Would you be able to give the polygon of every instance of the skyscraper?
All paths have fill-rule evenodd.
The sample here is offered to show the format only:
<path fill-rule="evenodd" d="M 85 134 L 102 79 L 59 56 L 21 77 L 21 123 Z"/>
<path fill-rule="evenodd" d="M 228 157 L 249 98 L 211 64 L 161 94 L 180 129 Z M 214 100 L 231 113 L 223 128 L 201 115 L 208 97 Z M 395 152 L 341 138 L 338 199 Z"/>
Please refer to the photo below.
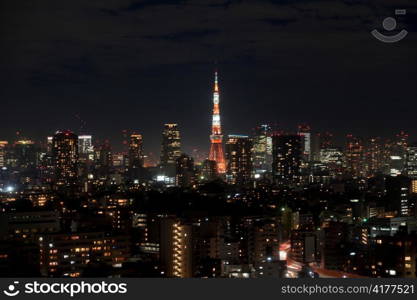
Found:
<path fill-rule="evenodd" d="M 224 155 L 222 141 L 223 139 L 221 127 L 219 100 L 220 101 L 219 95 L 218 74 L 216 70 L 215 75 L 215 81 L 213 97 L 213 104 L 212 127 L 212 133 L 210 137 L 211 141 L 211 146 L 209 156 L 209 160 L 216 161 L 218 173 L 223 174 L 226 170 L 226 165 Z"/>
<path fill-rule="evenodd" d="M 47 142 L 46 147 L 47 153 L 48 155 L 52 155 L 53 147 L 53 136 L 48 136 L 47 138 Z"/>
<path fill-rule="evenodd" d="M 329 175 L 333 177 L 342 173 L 343 165 L 343 158 L 344 160 L 343 152 L 341 149 L 334 147 L 332 148 L 324 148 L 320 150 L 320 162 L 324 165 L 325 165 L 328 171 L 329 171 Z"/>
<path fill-rule="evenodd" d="M 134 184 L 138 184 L 144 179 L 145 175 L 144 163 L 143 144 L 142 135 L 134 133 L 130 135 L 129 149 L 128 156 L 128 167 L 126 175 L 129 181 Z"/>
<path fill-rule="evenodd" d="M 181 155 L 181 147 L 180 132 L 177 124 L 165 124 L 164 129 L 162 135 L 162 139 L 161 158 L 160 160 L 161 166 L 175 165 L 176 161 Z"/>
<path fill-rule="evenodd" d="M 301 136 L 297 135 L 273 135 L 273 163 L 272 168 L 274 181 L 279 184 L 290 185 L 296 184 L 300 181 L 301 173 L 302 147 L 302 140 Z"/>
<path fill-rule="evenodd" d="M 143 166 L 143 144 L 142 135 L 138 134 L 131 134 L 130 138 L 129 151 L 129 167 L 132 169 L 139 168 Z"/>
<path fill-rule="evenodd" d="M 88 155 L 93 153 L 94 151 L 94 149 L 92 143 L 92 136 L 90 135 L 80 135 L 78 138 L 79 155 L 82 156 L 88 156 Z"/>
<path fill-rule="evenodd" d="M 390 200 L 386 204 L 385 209 L 391 209 L 397 212 L 397 216 L 409 216 L 413 214 L 412 209 L 413 205 L 410 197 L 410 189 L 412 182 L 409 178 L 405 176 L 400 175 L 398 176 L 387 176 L 385 182 L 385 186 L 386 198 Z"/>
<path fill-rule="evenodd" d="M 259 174 L 264 172 L 271 171 L 272 157 L 272 148 L 271 143 L 272 145 L 271 134 L 271 127 L 268 125 L 261 125 L 256 128 L 254 137 L 253 146 L 253 165 L 255 173 Z"/>
<path fill-rule="evenodd" d="M 394 150 L 398 152 L 396 154 L 400 155 L 403 157 L 405 157 L 408 145 L 408 141 L 409 135 L 403 131 L 402 131 L 396 135 L 396 139 L 395 144 L 397 149 Z"/>
<path fill-rule="evenodd" d="M 207 159 L 202 162 L 200 175 L 200 179 L 203 180 L 207 181 L 211 181 L 216 179 L 218 175 L 217 170 L 216 162 L 211 160 L 210 160 Z"/>
<path fill-rule="evenodd" d="M 6 141 L 0 141 L 0 168 L 2 168 L 6 166 L 6 148 L 8 144 L 8 142 Z"/>
<path fill-rule="evenodd" d="M 364 148 L 362 139 L 349 134 L 347 137 L 346 151 L 345 156 L 346 154 L 346 171 L 347 175 L 354 177 L 364 177 L 366 169 L 364 163 Z"/>
<path fill-rule="evenodd" d="M 231 184 L 235 184 L 242 185 L 248 183 L 251 178 L 252 172 L 252 149 L 253 145 L 251 140 L 248 136 L 240 135 L 229 135 L 226 144 L 226 152 L 227 168 L 226 177 L 227 181 Z"/>
<path fill-rule="evenodd" d="M 366 149 L 365 156 L 367 171 L 368 176 L 373 176 L 380 172 L 382 172 L 383 168 L 383 153 L 381 143 L 379 137 L 374 137 L 376 138 L 370 138 L 368 141 Z"/>
<path fill-rule="evenodd" d="M 406 160 L 408 144 L 408 134 L 403 131 L 396 135 L 396 139 L 391 147 L 390 154 L 390 160 L 389 167 L 391 176 L 395 176 L 399 175 L 403 173 L 406 167 Z"/>
<path fill-rule="evenodd" d="M 55 170 L 55 182 L 58 187 L 67 187 L 75 185 L 77 183 L 78 151 L 78 137 L 72 132 L 67 130 L 65 131 L 59 131 L 54 135 L 53 140 L 53 162 Z"/>
<path fill-rule="evenodd" d="M 417 145 L 410 145 L 412 146 L 408 146 L 407 150 L 406 163 L 406 175 L 414 180 L 417 179 Z"/>
<path fill-rule="evenodd" d="M 33 169 L 37 166 L 38 162 L 38 150 L 36 146 L 34 141 L 30 140 L 19 140 L 15 142 L 13 149 L 13 155 L 15 167 L 21 170 L 29 169 Z"/>
<path fill-rule="evenodd" d="M 196 181 L 196 174 L 194 166 L 194 159 L 185 154 L 183 154 L 177 159 L 176 164 L 176 185 L 182 187 L 188 187 L 193 185 Z"/>
<path fill-rule="evenodd" d="M 321 160 L 320 155 L 322 149 L 330 149 L 334 148 L 333 141 L 333 134 L 332 134 L 328 132 L 323 132 L 325 133 L 319 133 L 312 135 L 310 135 L 310 151 L 311 149 L 310 157 L 312 161 L 319 161 Z"/>
<path fill-rule="evenodd" d="M 112 149 L 109 141 L 105 140 L 103 144 L 98 147 L 95 167 L 97 172 L 100 177 L 104 177 L 108 176 L 113 165 L 113 158 Z"/>
<path fill-rule="evenodd" d="M 303 137 L 303 142 L 302 140 L 303 148 L 302 146 L 304 161 L 306 162 L 310 161 L 311 157 L 311 130 L 309 126 L 304 124 L 298 126 L 298 134 Z"/>

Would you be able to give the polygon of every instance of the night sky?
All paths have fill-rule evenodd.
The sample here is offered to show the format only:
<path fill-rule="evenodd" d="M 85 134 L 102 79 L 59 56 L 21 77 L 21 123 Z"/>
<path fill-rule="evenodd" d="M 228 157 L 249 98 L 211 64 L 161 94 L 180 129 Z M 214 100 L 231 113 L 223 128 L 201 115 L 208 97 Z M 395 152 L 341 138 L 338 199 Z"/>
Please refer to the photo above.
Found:
<path fill-rule="evenodd" d="M 278 123 L 282 129 L 293 130 L 298 123 L 308 123 L 316 131 L 328 130 L 340 135 L 347 134 L 390 136 L 404 129 L 417 141 L 416 113 L 417 109 L 417 4 L 415 0 L 344 0 L 247 0 L 182 0 L 101 0 L 37 1 L 1 0 L 0 5 L 0 100 L 0 140 L 13 138 L 16 130 L 21 130 L 25 136 L 38 139 L 51 135 L 55 130 L 68 128 L 78 132 L 80 125 L 77 115 L 86 122 L 85 130 L 99 138 L 109 138 L 117 150 L 123 128 L 143 133 L 145 149 L 159 153 L 162 125 L 171 122 L 179 123 L 186 153 L 195 146 L 208 151 L 211 118 L 213 73 L 216 61 L 220 76 L 222 121 L 225 134 L 250 134 L 253 127 L 266 122 Z M 369 34 L 372 29 L 382 30 L 382 19 L 393 15 L 396 8 L 407 8 L 407 16 L 396 17 L 399 29 L 408 29 L 409 36 L 397 44 L 383 44 Z"/>

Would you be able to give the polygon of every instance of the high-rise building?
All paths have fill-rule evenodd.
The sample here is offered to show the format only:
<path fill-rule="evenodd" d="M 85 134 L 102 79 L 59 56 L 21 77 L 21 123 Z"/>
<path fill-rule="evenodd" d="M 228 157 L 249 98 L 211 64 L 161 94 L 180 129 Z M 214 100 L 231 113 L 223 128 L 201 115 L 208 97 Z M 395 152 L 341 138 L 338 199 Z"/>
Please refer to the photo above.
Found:
<path fill-rule="evenodd" d="M 147 175 L 146 169 L 144 167 L 144 163 L 145 157 L 143 151 L 143 144 L 142 135 L 134 133 L 130 136 L 128 159 L 127 157 L 128 162 L 127 166 L 128 166 L 126 175 L 130 183 L 138 184 L 144 180 Z"/>
<path fill-rule="evenodd" d="M 394 148 L 395 154 L 396 155 L 398 155 L 402 157 L 405 157 L 408 145 L 408 141 L 409 135 L 403 131 L 402 131 L 396 135 L 395 146 L 395 150 Z"/>
<path fill-rule="evenodd" d="M 335 176 L 341 174 L 343 167 L 344 157 L 343 152 L 341 149 L 332 147 L 333 148 L 324 148 L 320 150 L 320 162 L 324 165 L 325 165 L 329 172 L 330 176 Z"/>
<path fill-rule="evenodd" d="M 60 233 L 51 233 L 39 234 L 39 246 L 38 250 L 41 254 L 41 259 L 40 270 L 42 275 L 46 277 L 80 277 L 90 264 L 97 264 L 109 266 L 120 266 L 131 254 L 130 240 L 125 236 L 95 231 L 93 232 Z"/>
<path fill-rule="evenodd" d="M 316 260 L 318 249 L 318 243 L 316 234 L 312 231 L 308 230 L 299 229 L 291 231 L 291 250 L 292 256 L 294 260 L 303 263 L 308 263 L 315 262 Z"/>
<path fill-rule="evenodd" d="M 162 135 L 162 139 L 161 158 L 160 162 L 162 166 L 169 165 L 175 165 L 176 161 L 181 155 L 181 147 L 180 132 L 177 124 L 165 124 L 164 129 Z"/>
<path fill-rule="evenodd" d="M 218 176 L 217 170 L 217 166 L 216 162 L 208 159 L 207 159 L 202 162 L 202 163 L 200 175 L 200 179 L 206 181 L 210 181 L 215 180 Z"/>
<path fill-rule="evenodd" d="M 56 132 L 53 138 L 53 162 L 55 170 L 55 182 L 58 187 L 66 187 L 75 185 L 77 183 L 78 161 L 78 139 L 77 135 L 70 131 L 66 130 Z"/>
<path fill-rule="evenodd" d="M 266 219 L 257 221 L 253 220 L 254 224 L 248 227 L 248 257 L 249 263 L 253 264 L 255 268 L 263 267 L 263 263 L 271 262 L 278 259 L 279 253 L 278 248 L 279 250 L 279 236 L 278 227 L 276 224 L 275 220 L 268 220 Z"/>
<path fill-rule="evenodd" d="M 47 139 L 47 143 L 46 147 L 47 149 L 47 153 L 48 155 L 52 155 L 53 145 L 53 136 L 48 136 Z"/>
<path fill-rule="evenodd" d="M 41 154 L 40 169 L 40 176 L 43 182 L 46 183 L 51 184 L 54 180 L 55 170 L 53 158 L 53 136 L 48 136 L 46 142 L 46 146 L 44 149 L 45 152 Z"/>
<path fill-rule="evenodd" d="M 328 132 L 323 132 L 325 133 L 318 133 L 310 136 L 311 141 L 310 146 L 311 152 L 310 157 L 312 161 L 319 161 L 321 160 L 320 156 L 322 148 L 323 149 L 329 149 L 334 148 L 333 139 L 333 134 L 332 134 Z"/>
<path fill-rule="evenodd" d="M 364 177 L 366 172 L 364 161 L 364 148 L 362 139 L 349 134 L 347 137 L 346 152 L 345 154 L 346 158 L 346 171 L 347 175 L 354 177 Z"/>
<path fill-rule="evenodd" d="M 383 170 L 383 155 L 382 146 L 378 137 L 374 137 L 376 138 L 371 138 L 368 140 L 367 147 L 365 153 L 365 159 L 367 171 L 368 176 L 373 176 Z"/>
<path fill-rule="evenodd" d="M 391 176 L 397 176 L 403 174 L 406 169 L 406 164 L 408 144 L 408 134 L 402 131 L 397 135 L 393 141 L 387 141 L 386 145 L 385 160 L 386 168 L 385 173 Z"/>
<path fill-rule="evenodd" d="M 92 135 L 79 135 L 78 138 L 78 151 L 79 155 L 78 166 L 78 172 L 81 185 L 85 187 L 84 191 L 88 191 L 86 187 L 88 185 L 88 181 L 92 179 L 94 175 L 92 172 L 94 162 L 96 157 L 95 154 L 94 147 L 92 143 Z"/>
<path fill-rule="evenodd" d="M 6 148 L 8 144 L 8 142 L 6 141 L 0 141 L 0 168 L 6 167 Z"/>
<path fill-rule="evenodd" d="M 94 152 L 94 148 L 92 142 L 92 136 L 90 135 L 80 135 L 78 138 L 78 147 L 79 155 L 82 156 L 88 156 L 88 155 L 93 153 Z"/>
<path fill-rule="evenodd" d="M 309 126 L 304 124 L 298 126 L 298 135 L 300 135 L 303 139 L 302 143 L 303 157 L 305 159 L 302 159 L 306 162 L 310 161 L 311 157 L 311 130 Z"/>
<path fill-rule="evenodd" d="M 273 135 L 273 162 L 272 169 L 274 181 L 279 184 L 296 184 L 300 181 L 301 171 L 302 149 L 302 140 L 301 136 L 297 135 Z"/>
<path fill-rule="evenodd" d="M 193 251 L 192 242 L 192 225 L 188 224 L 185 224 L 179 220 L 171 219 L 164 219 L 161 223 L 161 238 L 160 253 L 161 261 L 168 277 L 187 278 L 192 277 L 192 249 Z"/>
<path fill-rule="evenodd" d="M 113 167 L 113 155 L 111 146 L 109 141 L 105 140 L 101 145 L 97 147 L 96 156 L 95 168 L 98 176 L 102 178 L 108 177 L 111 172 L 111 168 Z"/>
<path fill-rule="evenodd" d="M 259 125 L 255 130 L 253 141 L 253 165 L 255 173 L 260 174 L 271 171 L 272 159 L 272 148 L 271 127 L 268 125 Z"/>
<path fill-rule="evenodd" d="M 19 140 L 15 142 L 13 149 L 13 155 L 15 163 L 15 167 L 22 170 L 28 169 L 32 169 L 36 167 L 38 163 L 38 150 L 36 146 L 34 141 L 30 140 Z"/>
<path fill-rule="evenodd" d="M 124 167 L 124 157 L 123 153 L 116 153 L 112 155 L 112 165 L 117 168 Z"/>
<path fill-rule="evenodd" d="M 132 169 L 139 168 L 143 167 L 144 158 L 143 151 L 143 144 L 142 135 L 138 134 L 133 134 L 130 136 L 129 153 L 129 167 Z"/>
<path fill-rule="evenodd" d="M 347 250 L 345 249 L 349 248 L 346 245 L 348 232 L 347 228 L 348 224 L 341 222 L 336 222 L 330 221 L 323 230 L 321 240 L 321 250 L 320 250 L 322 257 L 321 257 L 323 265 L 326 269 L 335 270 L 340 270 L 344 264 Z"/>
<path fill-rule="evenodd" d="M 220 109 L 220 101 L 218 79 L 218 74 L 216 70 L 215 75 L 215 81 L 213 97 L 213 104 L 212 127 L 212 133 L 210 137 L 211 141 L 211 146 L 209 156 L 209 160 L 216 161 L 218 173 L 223 174 L 226 170 L 226 166 L 223 149 L 223 143 L 222 145 L 223 137 L 221 128 Z"/>
<path fill-rule="evenodd" d="M 417 145 L 412 145 L 414 146 L 410 146 L 407 148 L 406 161 L 406 175 L 411 178 L 413 179 L 417 179 Z"/>
<path fill-rule="evenodd" d="M 241 185 L 246 184 L 250 181 L 252 174 L 252 149 L 253 145 L 252 141 L 248 136 L 242 135 L 228 135 L 228 138 L 226 142 L 226 156 L 227 166 L 226 177 L 227 181 L 231 184 L 236 184 Z"/>
<path fill-rule="evenodd" d="M 385 203 L 385 207 L 387 210 L 390 209 L 397 212 L 397 216 L 409 216 L 413 214 L 412 210 L 413 204 L 410 198 L 410 194 L 412 186 L 412 182 L 409 178 L 400 175 L 395 177 L 391 176 L 388 176 L 385 181 L 385 189 L 387 202 Z"/>
<path fill-rule="evenodd" d="M 194 159 L 185 154 L 182 154 L 176 161 L 176 185 L 182 187 L 187 187 L 191 186 L 195 183 L 196 179 L 196 175 L 194 165 Z"/>

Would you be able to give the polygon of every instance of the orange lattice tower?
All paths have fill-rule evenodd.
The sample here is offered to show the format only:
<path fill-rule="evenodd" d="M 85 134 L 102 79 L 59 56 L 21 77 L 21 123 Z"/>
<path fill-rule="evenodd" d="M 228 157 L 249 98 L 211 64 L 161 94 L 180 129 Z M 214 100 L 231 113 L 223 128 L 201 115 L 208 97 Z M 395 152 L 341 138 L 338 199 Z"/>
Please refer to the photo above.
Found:
<path fill-rule="evenodd" d="M 213 105 L 212 128 L 212 133 L 210 137 L 211 142 L 211 146 L 209 156 L 210 160 L 216 161 L 217 165 L 217 169 L 218 173 L 222 174 L 226 172 L 226 166 L 223 149 L 223 143 L 222 145 L 223 137 L 221 127 L 220 112 L 219 101 L 220 103 L 219 91 L 218 78 L 218 74 L 216 70 L 215 75 L 215 80 L 213 96 Z"/>

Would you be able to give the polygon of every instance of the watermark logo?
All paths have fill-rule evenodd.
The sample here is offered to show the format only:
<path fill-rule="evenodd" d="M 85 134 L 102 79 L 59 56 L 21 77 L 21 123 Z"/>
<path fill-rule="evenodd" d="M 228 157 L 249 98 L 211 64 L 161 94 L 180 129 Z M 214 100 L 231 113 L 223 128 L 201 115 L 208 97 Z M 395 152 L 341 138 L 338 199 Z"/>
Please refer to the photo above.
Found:
<path fill-rule="evenodd" d="M 12 297 L 17 296 L 20 292 L 17 288 L 18 283 L 19 285 L 19 281 L 14 281 L 13 284 L 8 285 L 8 288 L 3 291 L 4 294 L 10 297 Z"/>
<path fill-rule="evenodd" d="M 18 289 L 19 281 L 14 281 L 13 284 L 9 284 L 3 291 L 4 294 L 9 297 L 14 297 L 20 294 L 29 295 L 33 294 L 50 295 L 56 294 L 67 295 L 72 298 L 78 295 L 87 294 L 127 294 L 127 283 L 105 282 L 106 281 L 92 282 L 87 282 L 83 281 L 77 282 L 70 281 L 58 282 L 43 282 L 36 280 L 22 283 L 20 288 Z"/>
<path fill-rule="evenodd" d="M 371 33 L 375 38 L 382 42 L 387 43 L 394 43 L 398 42 L 402 40 L 408 35 L 408 31 L 404 29 L 397 33 L 398 34 L 390 35 L 386 35 L 381 33 L 377 30 L 376 29 L 371 32 Z M 397 22 L 395 18 L 391 17 L 388 17 L 384 19 L 382 24 L 384 29 L 389 32 L 391 32 L 397 28 Z M 395 15 L 406 15 L 406 10 L 404 9 L 399 9 L 395 10 Z"/>

